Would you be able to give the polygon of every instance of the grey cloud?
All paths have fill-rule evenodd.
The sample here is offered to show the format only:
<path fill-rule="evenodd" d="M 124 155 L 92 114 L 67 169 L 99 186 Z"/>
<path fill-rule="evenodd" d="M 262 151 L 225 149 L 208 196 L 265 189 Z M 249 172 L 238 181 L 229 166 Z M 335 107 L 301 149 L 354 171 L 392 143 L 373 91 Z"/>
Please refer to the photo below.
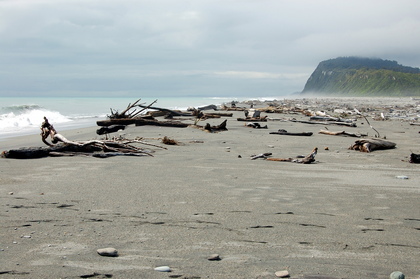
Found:
<path fill-rule="evenodd" d="M 319 0 L 278 1 L 274 0 L 251 1 L 243 0 L 222 1 L 216 0 L 190 1 L 110 1 L 29 0 L 25 1 L 0 1 L 0 62 L 4 65 L 0 72 L 0 96 L 18 92 L 29 95 L 48 94 L 87 94 L 102 91 L 109 95 L 125 92 L 135 92 L 154 95 L 159 94 L 207 94 L 249 96 L 286 94 L 302 90 L 305 82 L 320 61 L 341 56 L 367 56 L 395 60 L 406 65 L 420 67 L 420 39 L 415 32 L 420 29 L 420 20 L 416 14 L 420 7 L 420 1 L 410 0 L 363 1 Z"/>

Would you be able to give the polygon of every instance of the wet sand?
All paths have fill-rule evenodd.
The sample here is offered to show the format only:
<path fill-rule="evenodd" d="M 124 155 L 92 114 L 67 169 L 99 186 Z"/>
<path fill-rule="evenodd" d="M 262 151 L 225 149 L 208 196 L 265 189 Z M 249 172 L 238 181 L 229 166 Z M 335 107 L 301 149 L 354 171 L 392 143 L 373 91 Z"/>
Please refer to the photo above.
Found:
<path fill-rule="evenodd" d="M 420 128 L 399 117 L 381 121 L 368 118 L 371 125 L 390 141 L 397 143 L 396 148 L 365 153 L 347 149 L 357 138 L 317 134 L 324 126 L 285 121 L 289 118 L 305 119 L 303 115 L 261 113 L 277 120 L 264 123 L 269 129 L 254 129 L 235 119 L 244 116 L 244 112 L 235 112 L 227 121 L 228 132 L 207 133 L 198 129 L 148 126 L 129 126 L 123 133 L 126 138 L 142 137 L 145 142 L 166 146 L 167 150 L 150 147 L 154 152 L 152 157 L 115 157 L 103 159 L 78 156 L 20 160 L 0 158 L 0 202 L 1 206 L 0 253 L 0 278 L 126 278 L 276 278 L 275 271 L 288 270 L 291 278 L 388 278 L 391 272 L 400 270 L 409 278 L 420 278 L 418 264 L 420 260 L 420 165 L 408 163 L 410 152 L 420 153 Z M 319 148 L 315 163 L 308 165 L 259 159 L 251 160 L 251 155 L 270 152 L 273 157 L 285 158 L 309 154 L 315 146 Z M 1 150 L 43 145 L 39 135 L 8 139 L 0 143 Z M 61 132 L 69 140 L 87 140 L 98 138 L 95 127 Z M 328 130 L 375 134 L 366 121 L 358 119 L 356 128 L 329 125 Z M 282 128 L 290 132 L 314 132 L 310 137 L 274 135 L 268 133 Z M 118 250 L 119 257 L 101 257 L 95 250 L 111 246 Z M 182 145 L 170 146 L 161 144 L 159 139 L 165 136 L 177 140 Z M 396 105 L 395 100 L 373 99 L 379 106 Z M 168 273 L 153 270 L 159 266 L 169 266 L 172 271 Z M 221 124 L 222 118 L 203 121 L 212 125 Z M 208 261 L 211 254 L 220 254 L 221 261 Z M 416 104 L 416 100 L 404 99 L 404 104 Z M 345 100 L 356 101 L 359 109 L 366 100 Z M 332 101 L 318 99 L 321 105 Z"/>

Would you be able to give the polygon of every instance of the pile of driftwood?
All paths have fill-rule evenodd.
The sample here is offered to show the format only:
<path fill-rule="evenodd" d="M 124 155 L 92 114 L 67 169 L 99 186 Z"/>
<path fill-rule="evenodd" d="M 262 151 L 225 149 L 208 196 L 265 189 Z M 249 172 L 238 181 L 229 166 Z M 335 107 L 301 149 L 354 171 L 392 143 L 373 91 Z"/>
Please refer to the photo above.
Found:
<path fill-rule="evenodd" d="M 97 125 L 102 127 L 97 130 L 97 134 L 103 135 L 124 129 L 126 125 L 144 126 L 147 125 L 171 127 L 180 128 L 185 128 L 190 126 L 210 132 L 226 131 L 227 120 L 223 121 L 220 125 L 212 126 L 208 123 L 204 126 L 201 126 L 196 123 L 211 118 L 232 117 L 233 113 L 204 113 L 203 110 L 215 110 L 218 108 L 214 104 L 196 109 L 191 107 L 187 112 L 152 106 L 157 100 L 148 105 L 139 104 L 140 99 L 132 104 L 129 104 L 126 109 L 119 113 L 111 108 L 111 115 L 109 115 L 107 120 L 103 120 L 97 121 Z M 181 122 L 183 116 L 188 118 L 185 119 L 191 121 L 195 124 Z M 158 120 L 154 117 L 160 117 L 163 116 L 166 120 Z"/>
<path fill-rule="evenodd" d="M 67 139 L 56 131 L 52 124 L 49 123 L 48 119 L 44 116 L 44 121 L 41 126 L 41 139 L 48 147 L 37 147 L 23 148 L 5 151 L 1 152 L 1 157 L 19 159 L 25 159 L 38 158 L 52 156 L 74 156 L 79 155 L 103 158 L 115 156 L 152 156 L 153 151 L 152 150 L 140 148 L 133 144 L 142 144 L 166 149 L 166 148 L 144 142 L 140 140 L 130 140 L 121 138 L 109 140 L 71 141 Z M 50 136 L 51 142 L 46 141 Z"/>

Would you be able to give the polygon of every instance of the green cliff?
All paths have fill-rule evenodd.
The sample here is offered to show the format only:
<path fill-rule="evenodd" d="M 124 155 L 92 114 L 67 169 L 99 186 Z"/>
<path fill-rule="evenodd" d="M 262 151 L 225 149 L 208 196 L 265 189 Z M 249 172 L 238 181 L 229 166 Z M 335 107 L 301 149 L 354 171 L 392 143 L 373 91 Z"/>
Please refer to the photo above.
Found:
<path fill-rule="evenodd" d="M 420 96 L 420 69 L 400 65 L 395 61 L 354 57 L 339 57 L 341 58 L 332 59 L 321 62 L 309 78 L 301 94 L 309 94 L 343 96 Z"/>

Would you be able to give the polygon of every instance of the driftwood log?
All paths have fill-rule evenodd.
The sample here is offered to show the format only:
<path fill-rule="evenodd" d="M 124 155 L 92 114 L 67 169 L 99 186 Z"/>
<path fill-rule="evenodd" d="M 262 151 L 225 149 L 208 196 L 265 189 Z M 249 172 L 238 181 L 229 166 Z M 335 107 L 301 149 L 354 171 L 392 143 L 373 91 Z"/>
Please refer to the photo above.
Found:
<path fill-rule="evenodd" d="M 357 127 L 356 123 L 339 122 L 335 121 L 309 121 L 301 120 L 291 119 L 288 121 L 301 123 L 308 124 L 314 124 L 331 125 L 338 125 L 352 127 Z"/>
<path fill-rule="evenodd" d="M 265 159 L 267 159 L 270 155 L 271 157 L 272 153 L 263 153 L 256 155 L 252 155 L 251 158 L 251 160 L 255 160 L 260 158 Z"/>
<path fill-rule="evenodd" d="M 262 126 L 258 123 L 249 122 L 248 124 L 247 122 L 245 126 L 250 127 L 257 129 L 267 129 L 268 127 L 267 125 L 263 126 Z"/>
<path fill-rule="evenodd" d="M 267 120 L 267 116 L 263 116 L 265 117 L 257 118 L 253 118 L 249 117 L 245 118 L 237 118 L 237 121 L 241 121 L 254 122 L 266 122 Z"/>
<path fill-rule="evenodd" d="M 111 125 L 113 126 L 103 127 L 102 127 L 96 130 L 96 132 L 98 135 L 102 135 L 116 132 L 122 130 L 124 130 L 126 126 L 124 125 Z"/>
<path fill-rule="evenodd" d="M 135 119 L 134 123 L 136 127 L 137 126 L 143 126 L 147 125 L 160 126 L 171 127 L 180 128 L 184 128 L 189 126 L 189 124 L 183 123 L 176 121 L 162 121 L 143 119 Z"/>
<path fill-rule="evenodd" d="M 354 123 L 354 121 L 350 119 L 344 119 L 335 117 L 327 116 L 312 116 L 308 119 L 310 119 L 310 121 L 325 121 L 330 122 L 328 121 L 335 122 L 353 123 Z"/>
<path fill-rule="evenodd" d="M 305 164 L 310 164 L 314 162 L 315 162 L 315 157 L 319 148 L 315 147 L 310 154 L 306 156 L 301 159 L 283 158 L 268 158 L 265 160 L 270 161 L 276 161 L 287 162 L 291 162 Z"/>
<path fill-rule="evenodd" d="M 50 157 L 65 156 L 78 156 L 76 155 L 89 156 L 103 158 L 114 156 L 152 156 L 152 151 L 139 148 L 132 145 L 134 143 L 142 143 L 144 142 L 133 140 L 115 141 L 111 140 L 105 141 L 101 141 L 95 140 L 83 142 L 74 142 L 66 140 L 51 146 L 45 147 L 34 147 L 15 149 L 1 152 L 1 157 L 5 158 L 22 159 L 32 159 L 52 156 Z M 60 135 L 61 140 L 65 138 Z"/>
<path fill-rule="evenodd" d="M 410 161 L 408 162 L 413 163 L 420 163 L 420 154 L 417 154 L 411 153 L 410 157 Z"/>
<path fill-rule="evenodd" d="M 311 132 L 303 132 L 295 133 L 287 132 L 287 131 L 283 129 L 280 129 L 276 132 L 270 132 L 269 134 L 287 135 L 296 136 L 311 136 L 314 134 Z"/>
<path fill-rule="evenodd" d="M 135 124 L 135 120 L 138 119 L 144 119 L 153 120 L 155 119 L 151 116 L 147 115 L 141 115 L 143 116 L 139 116 L 132 118 L 127 118 L 113 119 L 99 120 L 95 123 L 99 126 L 105 126 L 122 125 L 126 126 L 127 125 Z"/>
<path fill-rule="evenodd" d="M 350 133 L 343 131 L 335 131 L 335 132 L 327 130 L 320 130 L 319 133 L 321 134 L 339 136 L 343 136 L 356 137 L 361 138 L 359 137 L 368 136 L 365 134 L 358 134 Z"/>
<path fill-rule="evenodd" d="M 166 148 L 139 141 L 141 140 L 131 140 L 123 139 L 102 141 L 98 140 L 82 141 L 78 142 L 69 140 L 55 130 L 46 117 L 44 117 L 44 121 L 41 126 L 41 140 L 49 147 L 37 147 L 23 148 L 5 151 L 1 152 L 1 157 L 5 158 L 24 159 L 38 158 L 50 156 L 71 156 L 80 155 L 104 158 L 112 156 L 151 156 L 152 151 L 140 148 L 133 145 L 135 143 L 139 143 L 162 148 Z M 47 137 L 51 137 L 51 143 L 47 141 Z"/>
<path fill-rule="evenodd" d="M 146 109 L 151 109 L 156 110 L 162 113 L 160 116 L 166 115 L 169 114 L 173 116 L 192 116 L 192 113 L 190 112 L 185 112 L 172 110 L 164 108 L 148 106 L 139 105 L 137 106 L 142 107 Z"/>
<path fill-rule="evenodd" d="M 205 126 L 195 125 L 189 125 L 192 127 L 196 128 L 212 133 L 224 131 L 227 131 L 227 121 L 226 119 L 219 125 L 211 126 L 208 122 Z"/>
<path fill-rule="evenodd" d="M 364 139 L 356 140 L 354 144 L 349 147 L 349 149 L 356 150 L 363 152 L 371 152 L 375 150 L 390 149 L 392 149 L 396 147 L 396 143 L 380 139 Z"/>

